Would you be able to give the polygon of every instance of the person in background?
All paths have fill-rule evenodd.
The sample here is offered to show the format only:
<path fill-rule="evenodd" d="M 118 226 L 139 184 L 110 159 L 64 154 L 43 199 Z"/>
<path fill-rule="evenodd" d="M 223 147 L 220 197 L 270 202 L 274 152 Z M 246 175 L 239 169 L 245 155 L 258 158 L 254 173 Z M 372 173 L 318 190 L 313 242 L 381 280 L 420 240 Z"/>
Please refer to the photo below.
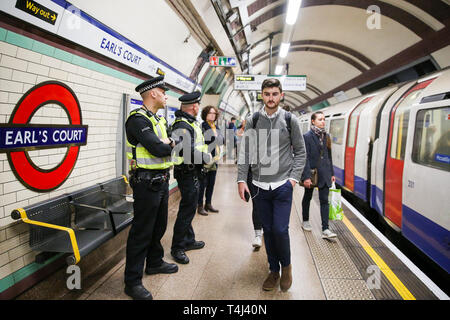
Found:
<path fill-rule="evenodd" d="M 302 175 L 302 179 L 305 189 L 304 195 L 302 201 L 303 228 L 306 232 L 312 230 L 309 220 L 309 210 L 314 188 L 311 185 L 311 169 L 316 168 L 318 173 L 318 183 L 320 207 L 322 226 L 322 238 L 327 239 L 334 238 L 338 235 L 329 230 L 329 207 L 328 196 L 331 183 L 335 181 L 334 173 L 331 154 L 331 142 L 325 130 L 325 116 L 320 110 L 311 115 L 311 130 L 304 134 L 304 139 L 307 152 L 307 161 Z"/>
<path fill-rule="evenodd" d="M 221 156 L 220 147 L 223 143 L 223 137 L 220 132 L 220 128 L 215 125 L 218 118 L 219 113 L 218 109 L 213 106 L 209 105 L 202 110 L 201 117 L 204 122 L 202 124 L 202 129 L 205 139 L 205 144 L 208 145 L 208 152 L 210 152 L 214 161 L 211 165 L 205 165 L 206 176 L 200 180 L 200 184 L 198 202 L 198 208 L 197 212 L 201 215 L 207 216 L 208 215 L 207 211 L 216 213 L 220 212 L 212 206 L 212 199 L 218 166 L 218 162 Z M 205 204 L 203 207 L 203 200 L 205 194 Z M 206 194 L 204 193 L 206 188 Z"/>
<path fill-rule="evenodd" d="M 232 130 L 233 130 L 234 133 L 233 138 L 232 144 L 233 142 L 233 151 L 236 162 L 237 162 L 237 139 L 236 132 L 237 134 L 236 122 L 236 118 L 234 117 L 232 117 L 227 129 Z M 227 143 L 230 143 L 228 140 Z"/>

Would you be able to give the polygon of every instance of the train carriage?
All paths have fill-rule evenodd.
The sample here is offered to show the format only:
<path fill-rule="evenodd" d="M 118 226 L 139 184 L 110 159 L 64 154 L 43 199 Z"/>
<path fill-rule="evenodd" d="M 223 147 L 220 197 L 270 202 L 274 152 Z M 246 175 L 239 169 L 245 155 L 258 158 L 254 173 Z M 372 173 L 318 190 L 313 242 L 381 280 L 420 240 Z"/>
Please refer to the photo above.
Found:
<path fill-rule="evenodd" d="M 380 214 L 393 229 L 399 232 L 448 272 L 450 271 L 450 216 L 448 194 L 450 187 L 450 103 L 450 68 L 416 80 L 388 87 L 375 92 L 345 101 L 321 110 L 325 115 L 327 123 L 326 128 L 332 138 L 332 153 L 334 169 L 337 183 L 367 203 Z M 303 126 L 309 125 L 311 113 L 302 116 L 300 120 Z M 422 201 L 426 196 L 427 202 Z"/>
<path fill-rule="evenodd" d="M 408 132 L 406 144 L 402 182 L 402 223 L 401 227 L 403 236 L 419 248 L 448 272 L 450 272 L 450 211 L 449 207 L 450 169 L 450 69 L 422 81 L 434 80 L 423 89 L 420 99 L 411 106 L 408 127 Z"/>

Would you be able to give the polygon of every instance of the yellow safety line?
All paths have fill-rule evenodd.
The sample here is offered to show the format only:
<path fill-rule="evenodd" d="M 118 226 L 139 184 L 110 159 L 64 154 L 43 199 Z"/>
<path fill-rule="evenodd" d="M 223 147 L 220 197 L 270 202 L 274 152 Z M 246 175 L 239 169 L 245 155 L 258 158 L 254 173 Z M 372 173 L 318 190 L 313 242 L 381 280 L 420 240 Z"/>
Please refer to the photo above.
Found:
<path fill-rule="evenodd" d="M 375 251 L 347 218 L 344 215 L 343 221 L 344 223 L 361 245 L 368 254 L 384 274 L 404 300 L 416 300 L 416 299 L 400 280 L 392 271 L 379 255 Z"/>
<path fill-rule="evenodd" d="M 36 225 L 53 229 L 56 229 L 68 232 L 70 237 L 71 242 L 75 258 L 76 259 L 75 264 L 77 264 L 80 260 L 80 255 L 78 246 L 75 235 L 74 230 L 69 228 L 60 226 L 58 225 L 50 224 L 29 219 L 24 209 L 20 208 L 16 210 L 18 210 L 21 216 L 22 221 L 26 223 Z"/>

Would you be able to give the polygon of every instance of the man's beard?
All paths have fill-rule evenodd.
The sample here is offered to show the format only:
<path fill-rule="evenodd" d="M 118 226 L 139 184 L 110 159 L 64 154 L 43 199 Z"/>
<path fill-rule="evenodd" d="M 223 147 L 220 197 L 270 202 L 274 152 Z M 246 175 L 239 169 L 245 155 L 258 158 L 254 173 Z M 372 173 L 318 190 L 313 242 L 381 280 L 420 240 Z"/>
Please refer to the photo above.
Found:
<path fill-rule="evenodd" d="M 266 104 L 267 107 L 271 109 L 273 109 L 277 108 L 280 102 L 276 103 L 278 102 L 273 102 L 273 105 L 269 106 L 269 104 Z"/>

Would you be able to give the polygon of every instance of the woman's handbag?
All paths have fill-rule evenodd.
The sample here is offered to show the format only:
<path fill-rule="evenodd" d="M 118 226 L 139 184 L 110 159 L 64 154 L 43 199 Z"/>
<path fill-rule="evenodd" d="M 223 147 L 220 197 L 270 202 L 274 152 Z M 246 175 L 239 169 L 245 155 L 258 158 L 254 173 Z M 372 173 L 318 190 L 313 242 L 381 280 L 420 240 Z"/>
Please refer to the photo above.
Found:
<path fill-rule="evenodd" d="M 315 169 L 311 169 L 311 188 L 316 187 L 317 187 L 318 183 L 318 173 L 317 168 L 313 168 Z M 303 186 L 304 186 L 303 181 L 300 181 L 300 185 Z"/>

